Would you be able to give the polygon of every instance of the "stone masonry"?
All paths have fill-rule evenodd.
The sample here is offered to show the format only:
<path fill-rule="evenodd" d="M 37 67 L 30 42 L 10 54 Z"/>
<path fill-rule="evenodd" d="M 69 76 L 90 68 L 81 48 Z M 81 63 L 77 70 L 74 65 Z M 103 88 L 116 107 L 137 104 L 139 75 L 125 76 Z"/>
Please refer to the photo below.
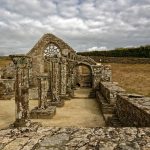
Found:
<path fill-rule="evenodd" d="M 1 130 L 0 133 L 0 149 L 3 150 L 47 150 L 45 149 L 54 150 L 149 150 L 150 148 L 150 132 L 149 128 L 114 128 L 110 127 L 96 128 L 66 128 L 52 127 L 54 128 L 48 127 L 35 127 L 33 128 L 25 128 L 13 129 Z"/>
<path fill-rule="evenodd" d="M 126 126 L 144 127 L 150 127 L 150 97 L 146 97 L 134 94 L 121 94 L 117 95 L 116 109 L 116 113 L 119 119 L 125 127 Z"/>
<path fill-rule="evenodd" d="M 145 97 L 140 95 L 134 94 L 129 94 L 125 92 L 125 90 L 118 86 L 118 84 L 114 82 L 101 82 L 100 84 L 100 88 L 96 93 L 96 97 L 98 102 L 105 121 L 106 121 L 106 125 L 111 126 L 117 126 L 122 127 L 120 126 L 129 127 L 150 127 L 150 97 Z"/>

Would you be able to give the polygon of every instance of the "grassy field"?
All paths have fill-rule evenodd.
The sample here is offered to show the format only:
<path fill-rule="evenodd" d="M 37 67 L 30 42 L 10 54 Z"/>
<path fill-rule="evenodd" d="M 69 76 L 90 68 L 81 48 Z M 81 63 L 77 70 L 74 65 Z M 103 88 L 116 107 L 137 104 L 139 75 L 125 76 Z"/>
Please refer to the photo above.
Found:
<path fill-rule="evenodd" d="M 4 67 L 8 65 L 11 61 L 9 57 L 2 57 L 1 55 L 0 60 L 0 67 Z"/>
<path fill-rule="evenodd" d="M 150 96 L 150 64 L 118 64 L 113 63 L 109 64 L 112 66 L 112 71 L 113 81 L 114 81 L 118 82 L 120 86 L 127 90 L 128 92 L 132 93 L 136 93 L 141 94 L 146 96 Z"/>

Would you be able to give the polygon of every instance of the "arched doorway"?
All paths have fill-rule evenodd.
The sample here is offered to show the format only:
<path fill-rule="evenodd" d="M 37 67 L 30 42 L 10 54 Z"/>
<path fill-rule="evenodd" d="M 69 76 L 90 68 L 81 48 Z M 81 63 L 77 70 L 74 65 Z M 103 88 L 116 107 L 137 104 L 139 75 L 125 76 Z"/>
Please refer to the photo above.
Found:
<path fill-rule="evenodd" d="M 80 87 L 83 88 L 81 87 L 90 88 L 92 87 L 92 71 L 90 66 L 82 63 L 77 65 L 76 65 L 74 69 L 75 73 L 75 83 L 76 87 Z"/>

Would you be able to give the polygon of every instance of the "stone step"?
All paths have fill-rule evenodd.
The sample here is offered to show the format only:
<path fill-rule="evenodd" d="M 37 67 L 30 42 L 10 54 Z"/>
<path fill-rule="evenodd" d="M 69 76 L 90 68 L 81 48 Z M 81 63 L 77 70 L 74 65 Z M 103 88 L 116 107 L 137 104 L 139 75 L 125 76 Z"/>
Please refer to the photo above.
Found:
<path fill-rule="evenodd" d="M 88 97 L 91 98 L 95 98 L 96 96 L 95 90 L 92 89 L 90 92 Z"/>

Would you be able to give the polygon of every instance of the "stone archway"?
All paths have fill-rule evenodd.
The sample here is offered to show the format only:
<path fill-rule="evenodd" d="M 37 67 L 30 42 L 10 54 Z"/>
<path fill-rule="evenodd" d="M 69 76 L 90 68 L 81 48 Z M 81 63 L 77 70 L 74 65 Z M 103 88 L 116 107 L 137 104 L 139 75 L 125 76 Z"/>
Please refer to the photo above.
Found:
<path fill-rule="evenodd" d="M 87 63 L 82 62 L 78 62 L 73 68 L 74 80 L 74 86 L 79 87 L 81 87 L 92 88 L 93 78 L 93 73 L 91 65 L 90 65 Z"/>
<path fill-rule="evenodd" d="M 92 78 L 91 77 L 92 75 L 90 70 L 89 67 L 88 67 L 84 65 L 79 65 L 75 67 L 76 71 L 77 74 L 76 75 L 75 81 L 76 79 L 75 83 L 76 81 L 76 86 L 83 87 L 92 87 Z"/>

